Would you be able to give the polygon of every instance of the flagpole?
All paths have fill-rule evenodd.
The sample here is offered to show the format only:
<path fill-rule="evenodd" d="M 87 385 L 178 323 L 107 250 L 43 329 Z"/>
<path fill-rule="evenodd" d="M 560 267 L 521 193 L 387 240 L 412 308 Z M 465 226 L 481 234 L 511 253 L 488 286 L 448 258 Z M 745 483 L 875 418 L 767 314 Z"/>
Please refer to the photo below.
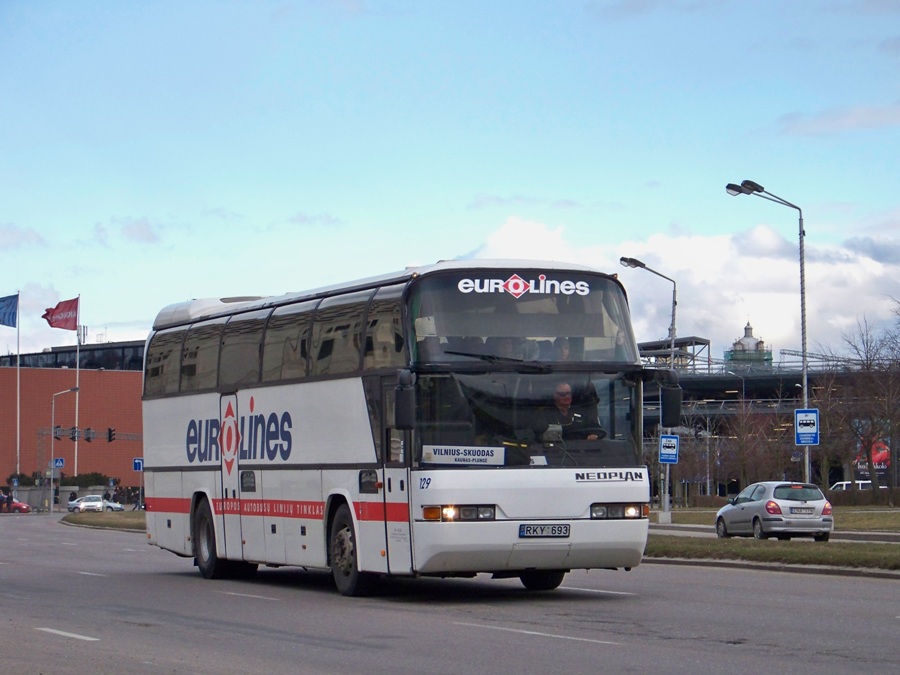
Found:
<path fill-rule="evenodd" d="M 18 319 L 18 309 L 20 297 L 20 291 L 17 291 L 17 299 L 16 303 L 17 311 L 16 323 L 17 331 L 17 348 L 16 352 L 17 376 L 17 415 L 16 413 L 17 423 L 16 454 L 16 475 L 20 474 L 20 462 L 21 414 L 20 379 L 20 322 Z"/>
<path fill-rule="evenodd" d="M 78 440 L 77 430 L 79 427 L 79 411 L 80 389 L 80 351 L 81 337 L 80 314 L 80 295 L 79 293 L 76 308 L 76 378 L 75 392 L 76 394 L 75 401 L 75 426 L 76 430 L 74 452 L 74 476 L 78 476 Z"/>

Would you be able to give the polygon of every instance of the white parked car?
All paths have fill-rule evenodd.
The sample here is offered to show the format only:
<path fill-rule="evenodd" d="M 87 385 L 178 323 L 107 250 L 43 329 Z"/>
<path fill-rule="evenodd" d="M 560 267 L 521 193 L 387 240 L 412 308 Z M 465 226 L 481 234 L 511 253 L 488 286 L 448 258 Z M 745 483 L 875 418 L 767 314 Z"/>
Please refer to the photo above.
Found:
<path fill-rule="evenodd" d="M 72 512 L 87 512 L 92 511 L 96 512 L 111 511 L 124 511 L 124 506 L 117 502 L 104 500 L 101 495 L 88 495 L 68 502 L 68 510 Z"/>

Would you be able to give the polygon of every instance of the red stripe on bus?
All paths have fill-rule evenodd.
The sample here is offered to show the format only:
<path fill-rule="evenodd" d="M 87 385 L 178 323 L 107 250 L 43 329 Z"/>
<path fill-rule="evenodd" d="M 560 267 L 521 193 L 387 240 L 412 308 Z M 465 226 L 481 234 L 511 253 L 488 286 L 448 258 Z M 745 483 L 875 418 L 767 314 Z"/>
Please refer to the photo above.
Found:
<path fill-rule="evenodd" d="M 372 521 L 409 522 L 409 511 L 408 504 L 402 503 L 364 502 L 360 502 L 356 504 L 356 510 L 357 518 L 362 521 Z"/>
<path fill-rule="evenodd" d="M 160 512 L 186 514 L 190 514 L 191 498 L 180 498 L 149 497 L 145 499 L 145 507 L 148 512 Z"/>
<path fill-rule="evenodd" d="M 325 503 L 316 501 L 265 500 L 247 499 L 214 499 L 212 506 L 216 515 L 262 516 L 322 520 L 325 514 Z M 357 502 L 355 506 L 357 519 L 363 521 L 376 521 L 409 522 L 409 509 L 407 503 Z M 145 502 L 147 511 L 157 513 L 190 514 L 191 498 L 148 497 Z"/>

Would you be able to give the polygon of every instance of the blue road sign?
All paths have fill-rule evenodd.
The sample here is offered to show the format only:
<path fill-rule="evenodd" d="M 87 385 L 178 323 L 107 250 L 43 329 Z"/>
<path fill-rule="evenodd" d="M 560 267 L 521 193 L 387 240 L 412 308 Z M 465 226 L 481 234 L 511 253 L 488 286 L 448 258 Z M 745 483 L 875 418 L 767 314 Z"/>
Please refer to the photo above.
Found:
<path fill-rule="evenodd" d="M 64 468 L 65 466 L 65 461 L 63 457 L 57 457 L 55 458 L 54 459 L 54 467 L 52 468 L 59 469 Z"/>
<path fill-rule="evenodd" d="M 796 409 L 794 414 L 795 422 L 795 445 L 802 446 L 819 445 L 819 409 Z"/>
<path fill-rule="evenodd" d="M 143 472 L 143 458 L 133 458 L 133 471 L 138 472 Z"/>
<path fill-rule="evenodd" d="M 680 437 L 676 435 L 660 435 L 659 458 L 660 464 L 678 464 L 679 443 Z"/>

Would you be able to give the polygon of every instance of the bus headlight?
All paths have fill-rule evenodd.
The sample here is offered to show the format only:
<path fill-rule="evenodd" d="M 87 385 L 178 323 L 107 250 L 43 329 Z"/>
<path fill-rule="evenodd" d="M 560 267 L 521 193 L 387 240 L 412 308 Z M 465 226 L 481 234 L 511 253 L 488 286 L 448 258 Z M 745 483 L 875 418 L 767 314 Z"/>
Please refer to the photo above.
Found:
<path fill-rule="evenodd" d="M 457 522 L 458 521 L 476 521 L 495 520 L 496 509 L 495 505 L 434 505 L 422 507 L 422 513 L 423 519 L 429 521 Z"/>
<path fill-rule="evenodd" d="M 645 512 L 644 505 L 640 504 L 608 504 L 596 503 L 591 505 L 591 519 L 639 519 L 646 516 Z"/>

